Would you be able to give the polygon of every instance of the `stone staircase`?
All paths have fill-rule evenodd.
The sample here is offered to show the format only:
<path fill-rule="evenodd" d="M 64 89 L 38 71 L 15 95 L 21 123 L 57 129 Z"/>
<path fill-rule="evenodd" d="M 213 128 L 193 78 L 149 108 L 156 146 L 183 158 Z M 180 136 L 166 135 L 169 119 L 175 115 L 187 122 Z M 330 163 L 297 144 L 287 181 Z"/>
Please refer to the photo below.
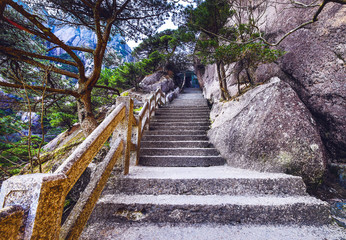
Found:
<path fill-rule="evenodd" d="M 145 132 L 141 142 L 140 164 L 144 166 L 169 167 L 203 167 L 221 165 L 225 164 L 224 159 L 220 157 L 218 151 L 209 144 L 206 132 L 209 128 L 209 109 L 206 101 L 201 94 L 199 90 L 188 89 L 186 94 L 183 94 L 171 104 L 167 107 L 156 110 L 155 116 L 150 123 L 150 131 Z"/>
<path fill-rule="evenodd" d="M 80 239 L 307 239 L 320 239 L 338 236 L 342 238 L 343 234 L 340 230 L 332 230 L 326 225 L 330 222 L 328 204 L 307 195 L 304 183 L 300 177 L 277 173 L 263 173 L 226 166 L 224 161 L 208 141 L 206 134 L 209 124 L 209 109 L 199 89 L 188 89 L 167 107 L 159 109 L 150 123 L 150 128 L 143 137 L 141 144 L 140 166 L 131 167 L 129 175 L 120 178 L 115 176 L 110 179 L 97 204 Z"/>

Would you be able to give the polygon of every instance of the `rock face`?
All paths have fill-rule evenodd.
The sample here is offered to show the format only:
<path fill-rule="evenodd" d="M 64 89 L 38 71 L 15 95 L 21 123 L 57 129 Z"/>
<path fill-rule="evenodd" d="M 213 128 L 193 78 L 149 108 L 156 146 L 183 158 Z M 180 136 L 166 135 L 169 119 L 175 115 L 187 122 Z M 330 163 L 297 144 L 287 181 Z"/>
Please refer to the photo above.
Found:
<path fill-rule="evenodd" d="M 168 76 L 166 72 L 162 71 L 158 71 L 144 78 L 139 85 L 146 92 L 156 91 L 158 89 L 156 88 L 161 88 L 162 91 L 166 93 L 171 92 L 169 91 L 174 90 L 175 86 L 173 79 L 169 76 Z"/>
<path fill-rule="evenodd" d="M 73 46 L 77 46 L 95 48 L 97 41 L 96 34 L 90 30 L 80 27 L 72 27 L 68 26 L 58 27 L 53 24 L 51 27 L 54 34 L 67 44 Z M 112 49 L 122 56 L 123 60 L 127 62 L 133 61 L 133 57 L 131 55 L 131 48 L 126 44 L 125 40 L 122 36 L 118 35 L 114 35 L 111 39 L 107 44 L 108 50 Z M 50 50 L 50 54 L 55 55 L 60 55 L 66 53 L 62 49 L 58 48 L 51 51 Z M 87 60 L 82 57 L 85 61 Z"/>
<path fill-rule="evenodd" d="M 16 107 L 17 103 L 18 104 L 16 96 L 9 94 L 6 93 L 0 90 L 0 109 L 3 110 L 10 110 Z M 4 80 L 0 78 L 1 81 L 5 81 Z"/>
<path fill-rule="evenodd" d="M 83 47 L 95 49 L 96 47 L 97 39 L 96 34 L 92 31 L 83 27 L 61 26 L 61 23 L 56 23 L 53 21 L 51 21 L 49 26 L 54 34 L 65 43 L 68 45 L 73 46 Z M 119 60 L 114 57 L 111 61 L 105 59 L 103 62 L 104 66 L 108 68 L 115 68 L 122 62 L 131 62 L 134 60 L 131 54 L 132 50 L 126 43 L 125 39 L 118 34 L 117 35 L 113 35 L 107 44 L 106 56 L 109 54 L 114 56 L 118 56 Z M 87 76 L 93 71 L 94 65 L 92 58 L 88 58 L 86 54 L 77 51 L 78 56 L 83 62 L 85 66 Z M 66 52 L 60 48 L 56 48 L 48 52 L 50 56 L 61 56 L 62 54 L 66 54 Z M 52 46 L 48 46 L 49 49 Z"/>
<path fill-rule="evenodd" d="M 306 182 L 312 183 L 323 175 L 325 167 L 324 158 L 324 147 L 322 142 L 314 120 L 308 110 L 301 101 L 293 89 L 286 83 L 277 78 L 272 78 L 270 82 L 249 91 L 237 100 L 224 103 L 214 103 L 211 114 L 212 126 L 208 133 L 210 140 L 219 151 L 224 158 L 226 158 L 229 165 L 263 171 L 278 172 L 283 172 L 302 176 Z"/>
<path fill-rule="evenodd" d="M 23 112 L 21 115 L 21 120 L 23 123 L 27 123 L 31 122 L 31 129 L 33 132 L 34 133 L 42 133 L 40 120 L 41 120 L 40 116 L 37 113 L 33 112 L 31 114 L 28 112 Z"/>
<path fill-rule="evenodd" d="M 180 88 L 178 87 L 176 88 L 175 89 L 175 90 L 170 92 L 170 93 L 167 94 L 166 99 L 167 102 L 171 102 L 176 98 L 177 98 L 180 91 Z"/>
<path fill-rule="evenodd" d="M 326 151 L 326 161 L 333 162 L 345 163 L 346 159 L 346 77 L 346 46 L 345 42 L 346 36 L 346 8 L 340 4 L 328 3 L 320 15 L 317 22 L 297 31 L 288 37 L 280 44 L 280 48 L 287 53 L 276 63 L 260 65 L 256 72 L 256 82 L 264 82 L 275 76 L 280 77 L 284 82 L 288 83 L 297 94 L 301 103 L 305 105 L 315 122 Z M 289 1 L 281 1 L 276 4 L 276 8 L 268 8 L 264 17 L 265 21 L 262 26 L 270 37 L 269 42 L 276 42 L 288 31 L 311 19 L 317 8 L 290 8 L 284 3 Z M 205 95 L 213 102 L 217 102 L 220 97 L 216 75 L 215 66 L 203 66 L 196 64 L 195 68 Z M 232 74 L 228 81 L 229 90 L 234 91 L 234 78 Z M 228 67 L 229 72 L 233 70 L 233 64 Z"/>
<path fill-rule="evenodd" d="M 332 159 L 338 159 L 345 162 L 346 158 L 346 70 L 346 46 L 345 42 L 346 36 L 346 8 L 340 4 L 329 3 L 319 17 L 319 21 L 307 28 L 296 32 L 282 42 L 281 47 L 287 52 L 279 62 L 279 66 L 286 76 L 285 81 L 291 85 L 312 114 L 318 124 L 322 138 Z M 277 36 L 280 30 L 286 31 L 301 23 L 312 17 L 314 10 L 294 10 L 294 17 L 292 17 L 293 10 L 286 9 L 282 13 L 271 15 L 268 19 L 267 30 L 271 35 Z"/>
<path fill-rule="evenodd" d="M 195 61 L 195 71 L 200 85 L 203 90 L 204 96 L 212 102 L 218 102 L 221 98 L 221 93 L 218 80 L 216 66 L 215 64 L 213 65 L 202 66 L 198 59 L 194 59 Z M 230 76 L 227 80 L 228 90 L 231 96 L 235 96 L 238 92 L 237 84 L 237 80 L 231 72 L 235 65 L 234 63 L 226 66 L 227 75 Z M 240 74 L 240 78 L 242 78 L 244 74 Z M 267 81 L 270 78 L 266 78 Z"/>

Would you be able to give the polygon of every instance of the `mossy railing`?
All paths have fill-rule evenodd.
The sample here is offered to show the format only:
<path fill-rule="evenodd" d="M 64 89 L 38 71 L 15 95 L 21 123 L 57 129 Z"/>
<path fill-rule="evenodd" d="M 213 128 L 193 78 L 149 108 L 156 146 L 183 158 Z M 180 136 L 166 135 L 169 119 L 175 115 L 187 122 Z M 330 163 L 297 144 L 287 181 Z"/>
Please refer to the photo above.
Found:
<path fill-rule="evenodd" d="M 116 107 L 105 119 L 77 148 L 54 173 L 41 173 L 15 176 L 3 182 L 0 195 L 0 234 L 8 239 L 77 239 L 82 231 L 116 163 L 121 166 L 125 175 L 129 173 L 130 159 L 130 151 L 136 152 L 135 164 L 138 164 L 140 144 L 144 129 L 149 127 L 151 116 L 155 115 L 155 111 L 158 106 L 166 103 L 166 96 L 159 88 L 145 103 L 137 118 L 133 113 L 133 100 L 129 97 L 118 97 Z M 109 139 L 110 149 L 104 159 L 97 167 L 91 180 L 66 220 L 61 226 L 61 220 L 66 196 L 96 155 Z M 134 142 L 131 135 L 135 135 Z"/>

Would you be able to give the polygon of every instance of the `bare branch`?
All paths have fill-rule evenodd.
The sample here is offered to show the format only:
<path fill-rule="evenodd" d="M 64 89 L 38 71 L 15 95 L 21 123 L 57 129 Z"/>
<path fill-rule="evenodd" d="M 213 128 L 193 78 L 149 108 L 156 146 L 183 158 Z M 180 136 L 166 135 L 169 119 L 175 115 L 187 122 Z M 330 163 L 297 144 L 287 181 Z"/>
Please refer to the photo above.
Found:
<path fill-rule="evenodd" d="M 291 34 L 300 29 L 304 27 L 317 21 L 318 21 L 318 17 L 326 5 L 327 4 L 331 2 L 343 4 L 346 4 L 346 0 L 324 0 L 317 10 L 313 17 L 313 19 L 309 21 L 302 24 L 286 33 L 278 42 L 274 43 L 270 43 L 267 41 L 262 37 L 258 38 L 266 44 L 270 46 L 276 46 L 278 45 L 286 38 Z M 313 5 L 311 4 L 309 5 L 305 5 L 308 7 L 312 7 Z M 294 3 L 298 4 L 299 3 L 294 1 Z"/>
<path fill-rule="evenodd" d="M 317 21 L 319 19 L 317 19 L 319 14 L 321 13 L 323 9 L 329 1 L 328 0 L 324 0 L 314 15 L 313 20 L 313 22 Z"/>
<path fill-rule="evenodd" d="M 38 54 L 25 51 L 9 47 L 1 46 L 0 44 L 0 51 L 4 51 L 5 52 L 9 55 L 22 56 L 27 56 L 40 59 L 48 60 L 65 64 L 78 67 L 77 63 L 66 60 L 60 58 L 48 56 L 46 56 Z"/>
<path fill-rule="evenodd" d="M 84 52 L 88 52 L 93 54 L 94 52 L 94 50 L 93 49 L 80 47 L 74 46 L 68 46 L 71 50 L 75 50 Z M 60 46 L 57 46 L 53 47 L 47 50 L 48 52 L 53 50 L 57 48 L 60 48 Z"/>
<path fill-rule="evenodd" d="M 302 28 L 310 24 L 315 23 L 313 22 L 315 21 L 311 20 L 307 22 L 306 22 L 295 28 L 286 33 L 280 40 L 275 43 L 270 43 L 262 37 L 257 38 L 259 39 L 266 44 L 270 46 L 276 46 L 280 44 L 283 40 L 293 33 Z"/>
<path fill-rule="evenodd" d="M 4 169 L 4 168 L 0 166 L 0 170 L 4 172 L 7 176 L 13 176 L 8 172 Z"/>
<path fill-rule="evenodd" d="M 53 104 L 57 102 L 66 96 L 63 95 L 59 97 L 58 98 L 53 100 L 53 101 L 46 105 L 46 109 L 53 105 Z"/>
<path fill-rule="evenodd" d="M 5 82 L 1 82 L 0 80 L 0 86 L 14 88 L 20 89 L 24 89 L 25 86 L 26 88 L 30 89 L 43 91 L 45 88 L 47 92 L 53 92 L 61 94 L 75 96 L 73 97 L 79 98 L 80 96 L 80 94 L 76 92 L 71 90 L 55 89 L 51 88 L 47 88 L 40 86 L 32 86 L 24 84 L 24 86 L 19 84 L 13 84 Z"/>
<path fill-rule="evenodd" d="M 98 85 L 93 86 L 96 88 L 100 88 L 109 90 L 117 92 L 115 93 L 120 96 L 120 93 L 118 89 L 106 86 Z"/>
<path fill-rule="evenodd" d="M 8 4 L 14 9 L 21 14 L 26 18 L 39 29 L 43 32 L 41 35 L 43 34 L 49 37 L 49 41 L 57 45 L 58 45 L 68 53 L 78 65 L 79 72 L 80 78 L 83 82 L 85 80 L 84 65 L 80 58 L 63 42 L 55 35 L 52 33 L 51 29 L 50 29 L 46 27 L 40 22 L 36 19 L 36 16 L 31 14 L 24 9 L 24 7 L 12 1 L 9 1 Z"/>
<path fill-rule="evenodd" d="M 34 66 L 38 67 L 42 69 L 46 69 L 48 66 L 32 59 L 25 57 L 15 56 L 17 59 L 23 62 L 25 62 Z M 58 73 L 69 77 L 78 79 L 78 75 L 69 71 L 68 71 L 54 67 L 52 67 L 52 71 L 56 73 Z"/>

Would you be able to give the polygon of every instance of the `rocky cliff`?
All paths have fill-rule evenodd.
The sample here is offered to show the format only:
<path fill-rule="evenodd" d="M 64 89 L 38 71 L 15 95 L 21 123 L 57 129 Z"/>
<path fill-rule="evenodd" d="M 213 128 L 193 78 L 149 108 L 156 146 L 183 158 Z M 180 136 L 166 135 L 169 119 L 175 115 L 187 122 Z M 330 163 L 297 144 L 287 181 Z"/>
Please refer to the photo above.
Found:
<path fill-rule="evenodd" d="M 281 48 L 288 52 L 280 60 L 278 66 L 283 73 L 281 73 L 283 79 L 290 84 L 310 111 L 318 124 L 322 138 L 330 156 L 333 161 L 339 160 L 345 162 L 346 158 L 346 64 L 346 7 L 339 4 L 332 3 L 327 5 L 325 10 L 321 14 L 318 22 L 309 26 L 309 28 L 298 31 L 281 43 Z M 290 10 L 283 10 L 281 14 L 276 14 L 272 17 L 268 17 L 267 31 L 273 36 L 278 36 L 281 31 L 287 31 L 305 20 L 310 18 L 313 14 L 313 10 L 300 9 Z"/>
<path fill-rule="evenodd" d="M 230 164 L 270 171 L 280 171 L 289 172 L 301 175 L 307 180 L 317 179 L 323 171 L 325 162 L 345 162 L 346 156 L 346 57 L 346 7 L 339 4 L 330 3 L 321 13 L 317 22 L 292 34 L 281 43 L 279 48 L 287 52 L 277 63 L 267 64 L 259 66 L 256 72 L 257 82 L 264 82 L 277 75 L 282 81 L 276 80 L 246 93 L 240 98 L 228 103 L 219 103 L 220 93 L 218 87 L 217 76 L 214 65 L 203 66 L 196 62 L 195 69 L 206 97 L 215 103 L 212 109 L 212 118 L 213 124 L 209 134 L 212 140 Z M 263 27 L 270 37 L 270 42 L 275 42 L 285 33 L 302 23 L 311 19 L 316 9 L 294 8 L 285 8 L 285 4 L 279 4 L 274 8 L 268 8 L 266 14 Z M 235 93 L 235 80 L 233 75 L 228 79 L 229 88 Z M 234 65 L 229 65 L 227 70 L 231 72 Z"/>
<path fill-rule="evenodd" d="M 85 47 L 95 49 L 97 41 L 96 34 L 92 31 L 85 28 L 79 27 L 73 27 L 69 26 L 57 27 L 53 24 L 51 26 L 53 33 L 60 39 L 67 44 L 72 46 Z M 106 54 L 118 55 L 122 61 L 129 62 L 134 60 L 131 54 L 132 50 L 126 43 L 124 38 L 119 35 L 114 35 L 110 40 L 107 45 L 107 50 Z M 79 53 L 79 56 L 85 64 L 87 71 L 91 71 L 93 67 L 93 63 L 92 59 L 87 57 L 85 53 Z M 66 54 L 65 51 L 60 48 L 56 48 L 49 52 L 49 55 L 54 56 L 61 56 L 62 54 Z M 113 68 L 118 66 L 116 65 L 120 63 L 116 59 L 113 59 L 114 63 L 110 66 L 106 66 Z"/>
<path fill-rule="evenodd" d="M 325 157 L 324 148 L 314 120 L 311 114 L 290 86 L 276 77 L 271 79 L 269 83 L 260 86 L 247 92 L 235 101 L 223 102 L 214 103 L 211 115 L 213 123 L 208 135 L 215 147 L 218 148 L 222 156 L 228 160 L 228 164 L 234 166 L 272 172 L 283 172 L 302 176 L 308 182 L 312 182 L 322 177 L 324 171 L 325 165 L 324 161 Z"/>
<path fill-rule="evenodd" d="M 144 92 L 149 92 L 156 91 L 158 87 L 159 88 L 165 93 L 167 93 L 175 89 L 175 84 L 172 77 L 166 72 L 162 71 L 158 71 L 154 73 L 147 76 L 140 82 L 140 86 Z"/>
<path fill-rule="evenodd" d="M 73 46 L 77 46 L 95 48 L 97 39 L 96 38 L 96 34 L 90 30 L 84 28 L 78 27 L 69 27 L 71 26 L 57 27 L 52 24 L 53 33 L 57 36 L 63 41 L 69 45 Z M 124 58 L 125 61 L 132 61 L 132 57 L 131 54 L 132 50 L 126 43 L 123 37 L 119 35 L 114 35 L 110 40 L 107 45 L 109 49 L 113 49 L 120 55 Z M 65 52 L 59 48 L 52 51 L 51 50 L 51 54 L 60 55 Z"/>

